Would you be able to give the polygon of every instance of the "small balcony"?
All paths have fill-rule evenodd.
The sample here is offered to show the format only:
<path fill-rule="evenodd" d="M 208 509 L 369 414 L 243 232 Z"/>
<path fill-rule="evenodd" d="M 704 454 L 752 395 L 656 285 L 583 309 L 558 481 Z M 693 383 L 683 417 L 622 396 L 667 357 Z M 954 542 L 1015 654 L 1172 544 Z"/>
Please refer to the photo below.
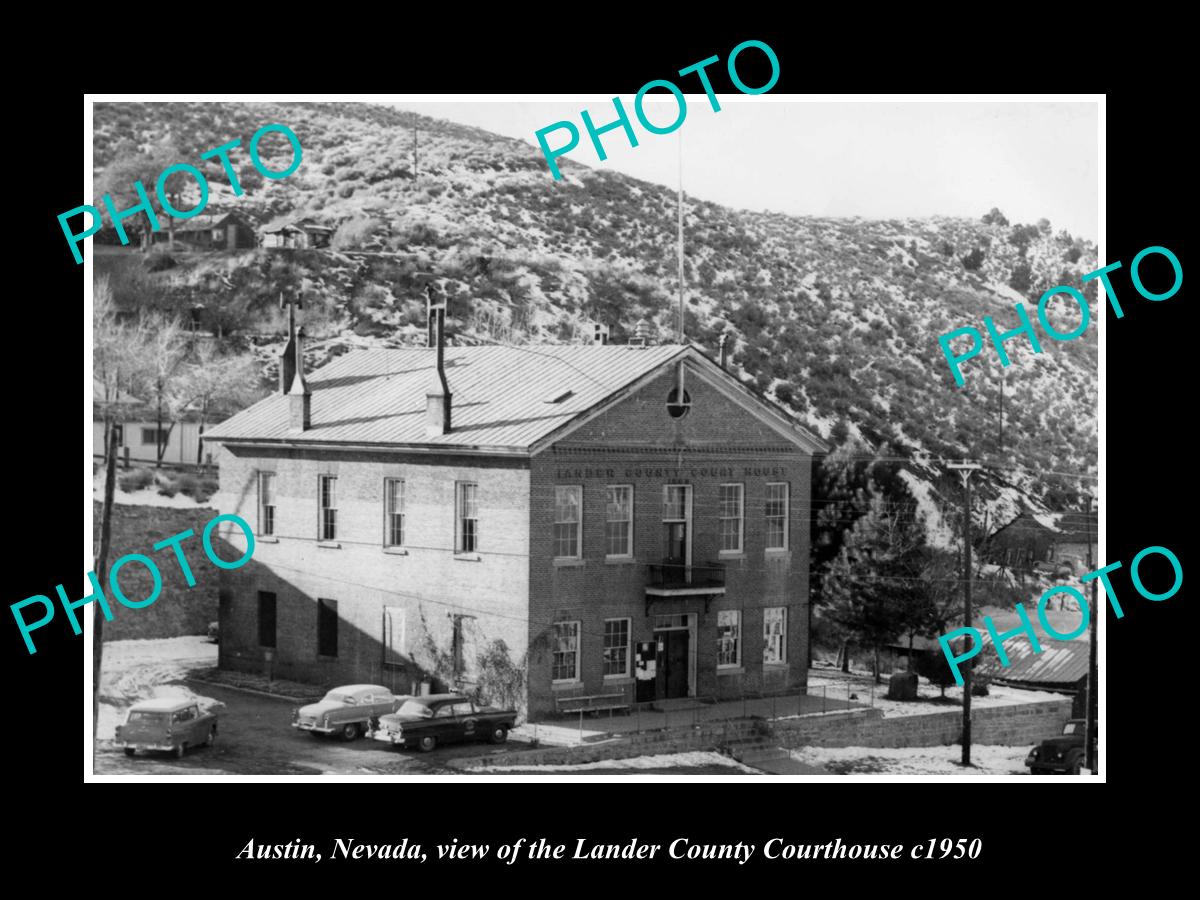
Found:
<path fill-rule="evenodd" d="M 646 614 L 650 615 L 650 606 L 654 600 L 695 597 L 704 600 L 706 614 L 712 598 L 726 594 L 725 581 L 725 567 L 717 563 L 709 563 L 702 565 L 687 565 L 666 562 L 647 566 L 647 579 L 645 588 Z"/>

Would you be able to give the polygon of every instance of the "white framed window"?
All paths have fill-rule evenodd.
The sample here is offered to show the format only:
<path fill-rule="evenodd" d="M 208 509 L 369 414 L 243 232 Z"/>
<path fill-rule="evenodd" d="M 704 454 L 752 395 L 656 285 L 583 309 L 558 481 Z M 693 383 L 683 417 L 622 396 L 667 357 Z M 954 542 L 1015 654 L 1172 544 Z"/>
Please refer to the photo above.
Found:
<path fill-rule="evenodd" d="M 763 640 L 763 664 L 782 664 L 787 662 L 787 607 L 782 607 L 764 609 Z"/>
<path fill-rule="evenodd" d="M 766 522 L 766 549 L 787 549 L 789 537 L 788 533 L 789 509 L 789 483 L 767 483 L 766 490 L 765 518 Z"/>
<path fill-rule="evenodd" d="M 633 557 L 633 485 L 609 485 L 607 489 L 606 524 L 606 556 L 611 557 Z"/>
<path fill-rule="evenodd" d="M 603 677 L 629 676 L 630 618 L 618 618 L 616 619 L 606 619 L 604 624 Z"/>
<path fill-rule="evenodd" d="M 579 680 L 580 664 L 579 645 L 580 621 L 555 622 L 555 640 L 552 664 L 552 682 L 570 682 Z"/>
<path fill-rule="evenodd" d="M 477 497 L 478 485 L 474 483 L 458 482 L 456 486 L 456 553 L 472 553 L 478 550 L 479 531 Z"/>
<path fill-rule="evenodd" d="M 406 609 L 402 607 L 384 607 L 383 612 L 383 665 L 388 666 L 405 666 L 406 644 Z"/>
<path fill-rule="evenodd" d="M 405 542 L 405 483 L 403 479 L 395 478 L 386 478 L 384 482 L 385 513 L 384 534 L 384 546 L 391 547 L 402 547 Z"/>
<path fill-rule="evenodd" d="M 259 500 L 258 535 L 273 535 L 275 531 L 275 514 L 276 510 L 275 491 L 275 472 L 259 472 Z"/>
<path fill-rule="evenodd" d="M 581 528 L 582 494 L 583 489 L 581 485 L 555 486 L 555 517 L 553 529 L 553 545 L 555 558 L 580 558 L 582 554 L 582 532 Z"/>
<path fill-rule="evenodd" d="M 719 507 L 719 529 L 720 553 L 740 553 L 743 549 L 744 517 L 744 484 L 720 484 Z"/>
<path fill-rule="evenodd" d="M 336 489 L 337 477 L 332 475 L 319 475 L 319 505 L 320 509 L 319 530 L 319 539 L 325 541 L 334 541 L 337 537 L 337 506 Z"/>
<path fill-rule="evenodd" d="M 740 622 L 741 614 L 739 610 L 723 610 L 718 612 L 717 621 L 717 668 L 738 667 L 741 661 L 740 652 Z"/>

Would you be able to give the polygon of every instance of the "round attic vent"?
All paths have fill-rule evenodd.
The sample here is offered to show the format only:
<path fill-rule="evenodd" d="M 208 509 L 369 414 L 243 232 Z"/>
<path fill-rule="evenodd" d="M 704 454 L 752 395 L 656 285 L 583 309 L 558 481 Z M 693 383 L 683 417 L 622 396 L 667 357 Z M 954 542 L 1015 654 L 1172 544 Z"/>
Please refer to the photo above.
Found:
<path fill-rule="evenodd" d="M 683 400 L 679 403 L 679 388 L 671 388 L 667 398 L 667 410 L 670 416 L 674 418 L 680 418 L 686 415 L 690 411 L 691 405 L 691 398 L 689 393 L 685 389 L 683 392 Z"/>

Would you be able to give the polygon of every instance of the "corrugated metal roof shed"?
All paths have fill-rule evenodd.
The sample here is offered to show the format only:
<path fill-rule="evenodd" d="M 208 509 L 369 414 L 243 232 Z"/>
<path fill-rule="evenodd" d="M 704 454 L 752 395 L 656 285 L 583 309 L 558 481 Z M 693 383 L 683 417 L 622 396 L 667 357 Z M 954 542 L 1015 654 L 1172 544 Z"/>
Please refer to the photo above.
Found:
<path fill-rule="evenodd" d="M 977 665 L 976 671 L 990 676 L 994 679 L 1012 683 L 1049 684 L 1073 685 L 1088 675 L 1088 640 L 1042 643 L 1042 653 L 1034 654 L 1028 640 L 1021 638 L 1007 641 L 1004 646 L 1010 662 L 1007 667 L 1001 666 L 997 657 L 990 652 L 985 661 Z"/>
<path fill-rule="evenodd" d="M 206 433 L 206 440 L 276 440 L 303 443 L 340 443 L 462 448 L 466 447 L 526 450 L 545 436 L 676 357 L 694 352 L 683 346 L 545 345 L 536 347 L 445 347 L 446 374 L 453 397 L 452 432 L 428 438 L 425 432 L 425 393 L 436 382 L 434 349 L 355 350 L 306 376 L 311 388 L 311 428 L 300 433 L 290 432 L 288 398 L 278 392 L 241 412 Z"/>

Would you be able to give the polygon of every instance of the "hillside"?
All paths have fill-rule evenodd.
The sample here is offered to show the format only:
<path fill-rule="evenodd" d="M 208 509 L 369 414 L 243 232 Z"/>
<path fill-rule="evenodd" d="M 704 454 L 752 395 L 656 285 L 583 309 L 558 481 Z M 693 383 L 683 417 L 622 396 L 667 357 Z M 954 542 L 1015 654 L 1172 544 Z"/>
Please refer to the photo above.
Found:
<path fill-rule="evenodd" d="M 237 209 L 259 224 L 309 215 L 336 227 L 333 250 L 251 251 L 180 256 L 173 267 L 148 273 L 142 253 L 97 255 L 97 271 L 111 273 L 118 302 L 187 309 L 202 302 L 204 327 L 258 347 L 268 368 L 282 334 L 279 290 L 300 291 L 313 364 L 353 346 L 422 342 L 425 284 L 432 278 L 450 297 L 451 330 L 458 341 L 557 342 L 580 339 L 591 321 L 603 322 L 618 342 L 645 316 L 671 341 L 678 288 L 675 271 L 675 194 L 670 189 L 565 161 L 563 181 L 554 182 L 536 148 L 483 131 L 377 106 L 354 104 L 96 104 L 94 157 L 98 170 L 168 139 L 194 164 L 201 152 L 238 136 L 244 145 L 260 125 L 280 121 L 295 130 L 305 151 L 300 170 L 281 181 L 261 182 L 243 150 L 234 154 L 248 194 L 233 199 L 219 165 L 211 167 L 211 209 Z M 945 331 L 991 316 L 1016 325 L 1012 305 L 1097 268 L 1096 247 L 1043 224 L 1022 226 L 945 218 L 876 221 L 791 216 L 727 208 L 694 199 L 685 205 L 687 338 L 714 350 L 721 331 L 734 333 L 733 360 L 759 388 L 824 436 L 841 419 L 872 444 L 912 458 L 913 489 L 935 517 L 944 497 L 957 501 L 957 484 L 942 483 L 930 458 L 978 456 L 1003 465 L 982 492 L 995 508 L 993 522 L 1009 519 L 1022 493 L 1052 509 L 1067 503 L 1081 482 L 1070 474 L 1096 471 L 1096 329 L 1072 343 L 1047 342 L 1041 356 L 1018 350 L 1007 373 L 1002 448 L 998 418 L 1001 368 L 989 353 L 969 364 L 966 388 L 956 388 L 935 338 Z"/>

